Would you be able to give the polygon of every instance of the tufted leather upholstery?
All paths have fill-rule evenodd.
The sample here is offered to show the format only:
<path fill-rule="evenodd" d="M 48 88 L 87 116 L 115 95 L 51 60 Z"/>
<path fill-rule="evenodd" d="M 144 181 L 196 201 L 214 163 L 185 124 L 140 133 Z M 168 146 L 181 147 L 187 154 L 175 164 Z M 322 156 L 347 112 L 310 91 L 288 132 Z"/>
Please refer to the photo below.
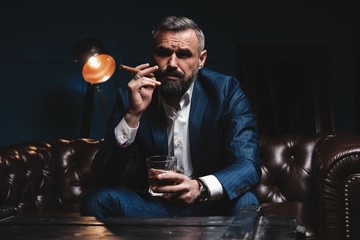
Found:
<path fill-rule="evenodd" d="M 256 189 L 257 196 L 262 204 L 260 210 L 263 215 L 296 217 L 299 224 L 303 225 L 306 229 L 306 235 L 309 239 L 314 238 L 315 234 L 310 217 L 308 213 L 312 209 L 313 184 L 316 180 L 314 173 L 314 167 L 312 163 L 312 154 L 318 142 L 325 135 L 321 134 L 312 136 L 304 136 L 292 134 L 278 137 L 261 136 L 261 153 L 262 165 L 261 163 L 262 176 L 261 180 Z"/>
<path fill-rule="evenodd" d="M 89 139 L 63 140 L 59 140 L 44 142 L 29 142 L 5 147 L 0 150 L 0 206 L 4 205 L 15 206 L 19 208 L 23 213 L 41 213 L 49 211 L 67 211 L 74 212 L 79 210 L 80 205 L 79 201 L 82 195 L 89 187 L 91 183 L 90 178 L 90 164 L 98 149 L 100 141 Z"/>
<path fill-rule="evenodd" d="M 261 136 L 261 161 L 262 178 L 256 189 L 257 195 L 261 203 L 260 211 L 264 215 L 296 217 L 299 223 L 306 227 L 306 234 L 308 239 L 342 239 L 359 239 L 360 213 L 360 208 L 358 203 L 360 199 L 360 136 L 349 134 L 320 134 L 308 136 L 292 134 L 277 137 Z M 58 212 L 64 213 L 71 212 L 79 213 L 81 197 L 92 184 L 90 176 L 90 165 L 102 140 L 83 139 L 67 140 L 58 139 L 53 141 L 29 142 L 0 148 L 0 206 L 8 205 L 18 207 L 23 214 Z"/>
<path fill-rule="evenodd" d="M 80 199 L 83 194 L 91 185 L 90 171 L 91 162 L 98 150 L 100 141 L 89 139 L 78 139 L 73 141 L 65 140 L 60 140 L 53 144 L 53 155 L 56 160 L 56 193 L 55 197 L 58 205 L 58 209 L 62 211 L 79 211 L 80 207 Z"/>
<path fill-rule="evenodd" d="M 25 211 L 36 209 L 40 211 L 44 209 L 49 209 L 53 207 L 54 201 L 54 178 L 55 160 L 51 155 L 51 144 L 44 142 L 32 142 L 11 146 L 1 149 L 0 154 L 0 205 L 15 205 Z"/>

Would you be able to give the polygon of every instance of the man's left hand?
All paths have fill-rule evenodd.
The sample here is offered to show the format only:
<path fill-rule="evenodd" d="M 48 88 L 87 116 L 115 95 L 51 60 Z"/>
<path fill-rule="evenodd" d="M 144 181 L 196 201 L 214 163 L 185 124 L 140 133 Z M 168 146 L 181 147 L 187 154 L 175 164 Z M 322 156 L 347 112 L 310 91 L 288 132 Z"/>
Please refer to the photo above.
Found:
<path fill-rule="evenodd" d="M 156 186 L 156 192 L 171 193 L 171 197 L 165 197 L 170 201 L 174 201 L 187 204 L 191 204 L 196 202 L 200 195 L 199 186 L 198 182 L 195 180 L 190 178 L 183 174 L 174 172 L 166 172 L 158 175 L 158 180 L 163 181 L 169 182 L 173 182 L 175 185 Z"/>

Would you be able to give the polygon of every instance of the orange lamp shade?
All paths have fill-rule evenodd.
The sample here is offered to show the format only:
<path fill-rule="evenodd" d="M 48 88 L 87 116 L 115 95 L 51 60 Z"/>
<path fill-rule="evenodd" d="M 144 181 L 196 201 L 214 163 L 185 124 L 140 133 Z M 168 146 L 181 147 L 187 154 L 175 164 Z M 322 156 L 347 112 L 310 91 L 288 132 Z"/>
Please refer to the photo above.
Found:
<path fill-rule="evenodd" d="M 104 54 L 98 54 L 100 55 L 91 56 L 88 60 L 83 66 L 82 71 L 82 75 L 85 80 L 86 81 L 92 84 L 102 83 L 103 82 L 107 81 L 113 74 L 115 70 L 116 66 L 115 60 L 110 55 Z"/>
<path fill-rule="evenodd" d="M 92 84 L 96 84 L 104 82 L 108 80 L 113 74 L 116 68 L 116 64 L 113 57 L 106 53 L 105 49 L 99 39 L 93 38 L 86 38 L 76 44 L 74 48 L 74 55 L 75 61 L 81 65 L 82 73 L 84 80 Z"/>

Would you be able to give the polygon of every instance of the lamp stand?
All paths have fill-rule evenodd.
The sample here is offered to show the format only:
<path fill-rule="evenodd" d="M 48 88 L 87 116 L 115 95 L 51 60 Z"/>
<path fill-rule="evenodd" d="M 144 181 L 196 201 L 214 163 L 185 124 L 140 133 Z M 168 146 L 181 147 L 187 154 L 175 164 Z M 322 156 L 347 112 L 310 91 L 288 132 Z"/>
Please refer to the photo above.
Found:
<path fill-rule="evenodd" d="M 102 107 L 103 111 L 106 121 L 108 121 L 110 117 L 110 115 L 105 99 L 103 94 L 103 90 L 100 87 L 98 83 L 96 86 L 97 93 L 98 92 L 100 103 Z"/>
<path fill-rule="evenodd" d="M 93 84 L 87 83 L 87 87 L 85 101 L 84 110 L 83 114 L 81 131 L 80 136 L 83 138 L 89 138 L 90 136 L 91 127 L 92 123 L 92 118 L 94 101 L 95 93 L 95 87 L 98 93 L 100 102 L 106 121 L 108 121 L 110 117 L 110 114 L 104 97 L 103 92 L 99 85 L 100 84 Z"/>
<path fill-rule="evenodd" d="M 85 100 L 84 109 L 82 120 L 82 124 L 81 128 L 80 137 L 87 138 L 89 137 L 91 128 L 92 118 L 93 107 L 94 97 L 94 85 L 89 83 L 87 83 L 87 87 Z"/>

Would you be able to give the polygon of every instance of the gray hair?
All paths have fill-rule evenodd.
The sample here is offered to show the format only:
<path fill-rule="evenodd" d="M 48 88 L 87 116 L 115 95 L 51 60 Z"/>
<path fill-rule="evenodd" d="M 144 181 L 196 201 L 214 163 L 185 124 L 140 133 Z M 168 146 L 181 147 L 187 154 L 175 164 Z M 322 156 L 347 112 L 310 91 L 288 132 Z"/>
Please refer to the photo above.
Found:
<path fill-rule="evenodd" d="M 169 16 L 162 19 L 152 32 L 154 40 L 156 36 L 159 31 L 167 30 L 174 31 L 184 31 L 189 29 L 193 29 L 194 30 L 199 42 L 199 53 L 204 50 L 205 46 L 205 37 L 203 32 L 199 27 L 193 20 L 186 17 L 180 16 Z"/>

